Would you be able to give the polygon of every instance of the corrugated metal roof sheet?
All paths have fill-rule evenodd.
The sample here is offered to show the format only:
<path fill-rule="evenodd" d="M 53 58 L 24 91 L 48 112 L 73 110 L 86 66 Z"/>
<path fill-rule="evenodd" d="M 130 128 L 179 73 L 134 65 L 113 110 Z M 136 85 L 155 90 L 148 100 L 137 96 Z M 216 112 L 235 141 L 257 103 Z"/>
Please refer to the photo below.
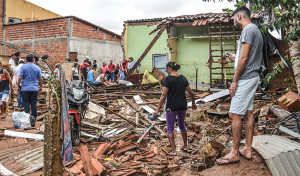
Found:
<path fill-rule="evenodd" d="M 275 176 L 299 176 L 300 174 L 300 143 L 296 142 L 280 136 L 272 135 L 262 135 L 260 136 L 254 136 L 253 141 L 252 147 L 259 153 L 260 153 L 265 160 L 272 175 Z"/>
<path fill-rule="evenodd" d="M 17 175 L 23 175 L 31 173 L 42 168 L 43 166 L 43 145 L 39 143 L 35 143 L 37 144 L 29 144 L 22 146 L 15 147 L 11 148 L 3 149 L 0 152 L 0 161 L 3 166 L 8 170 L 13 173 Z"/>

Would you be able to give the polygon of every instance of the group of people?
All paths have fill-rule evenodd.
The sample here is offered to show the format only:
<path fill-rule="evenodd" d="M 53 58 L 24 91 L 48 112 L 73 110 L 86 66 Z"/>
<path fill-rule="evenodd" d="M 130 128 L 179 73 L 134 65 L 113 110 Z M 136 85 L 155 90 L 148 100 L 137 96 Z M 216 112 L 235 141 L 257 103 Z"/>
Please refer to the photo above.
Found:
<path fill-rule="evenodd" d="M 232 123 L 233 146 L 229 154 L 216 160 L 216 163 L 220 165 L 227 165 L 240 162 L 240 156 L 250 161 L 252 158 L 252 148 L 251 150 L 255 122 L 253 114 L 253 110 L 254 96 L 260 80 L 259 76 L 263 54 L 262 56 L 263 39 L 260 31 L 256 25 L 251 22 L 250 13 L 249 9 L 243 6 L 236 9 L 233 14 L 235 29 L 242 31 L 238 44 L 238 48 L 236 54 L 229 53 L 229 59 L 235 63 L 235 73 L 229 91 L 231 98 L 231 103 L 229 113 Z M 158 116 L 163 104 L 166 112 L 167 128 L 167 134 L 172 150 L 171 155 L 177 155 L 177 152 L 174 138 L 174 125 L 176 121 L 181 132 L 184 146 L 183 144 L 181 151 L 185 152 L 188 148 L 187 139 L 187 131 L 184 122 L 187 108 L 187 103 L 185 95 L 186 90 L 191 96 L 193 109 L 197 108 L 194 95 L 185 77 L 177 72 L 180 68 L 179 64 L 175 62 L 170 62 L 165 66 L 167 67 L 166 71 L 169 75 L 164 80 L 162 84 L 164 88 L 156 111 L 153 116 Z M 246 138 L 245 146 L 241 149 L 239 149 L 243 124 L 242 123 L 242 119 L 244 117 Z"/>
<path fill-rule="evenodd" d="M 42 83 L 43 81 L 41 72 L 39 67 L 35 65 L 36 60 L 33 54 L 28 54 L 25 59 L 26 61 L 20 57 L 20 52 L 15 52 L 17 53 L 12 54 L 9 62 L 9 69 L 3 69 L 0 61 L 0 100 L 1 112 L 0 117 L 7 117 L 7 103 L 9 98 L 9 94 L 13 95 L 14 94 L 18 94 L 18 107 L 24 107 L 24 111 L 29 114 L 31 114 L 30 118 L 31 126 L 35 126 L 35 124 L 37 113 L 37 105 L 38 91 L 42 91 Z"/>
<path fill-rule="evenodd" d="M 72 68 L 72 80 L 79 80 L 79 74 L 82 80 L 90 83 L 96 86 L 107 86 L 114 82 L 116 82 L 119 80 L 124 80 L 125 76 L 133 68 L 136 63 L 136 61 L 134 61 L 132 57 L 125 59 L 119 64 L 114 65 L 113 60 L 110 60 L 110 63 L 107 65 L 106 61 L 102 63 L 102 68 L 98 69 L 96 59 L 95 61 L 94 59 L 92 64 L 91 62 L 88 56 L 87 56 L 83 62 L 84 63 L 80 66 L 77 59 L 76 59 Z M 139 72 L 139 66 L 137 66 L 135 70 L 138 74 Z M 100 72 L 97 72 L 97 68 L 98 70 Z"/>

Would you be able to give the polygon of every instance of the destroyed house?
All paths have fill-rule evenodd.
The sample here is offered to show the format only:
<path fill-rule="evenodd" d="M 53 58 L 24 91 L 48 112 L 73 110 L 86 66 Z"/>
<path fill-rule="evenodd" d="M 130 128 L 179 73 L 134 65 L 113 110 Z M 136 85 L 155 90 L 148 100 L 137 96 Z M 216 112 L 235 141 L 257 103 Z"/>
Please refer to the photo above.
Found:
<path fill-rule="evenodd" d="M 1 37 L 0 42 L 2 47 L 0 51 L 2 55 L 10 55 L 17 51 L 21 51 L 21 55 L 22 57 L 26 56 L 26 53 L 34 53 L 40 56 L 47 54 L 49 55 L 48 63 L 53 66 L 57 63 L 64 62 L 66 58 L 71 58 L 72 61 L 77 58 L 81 64 L 87 55 L 92 60 L 97 59 L 98 63 L 111 60 L 118 61 L 122 60 L 123 56 L 121 44 L 121 36 L 111 31 L 74 16 L 61 16 L 33 4 L 24 0 L 8 1 L 4 0 L 0 2 L 0 12 L 3 17 L 6 17 L 0 19 L 1 26 L 0 33 Z M 24 14 L 22 9 L 26 9 Z"/>
<path fill-rule="evenodd" d="M 237 44 L 241 31 L 236 31 L 233 22 L 233 18 L 231 14 L 227 13 L 202 13 L 204 14 L 178 16 L 174 17 L 133 20 L 124 21 L 123 38 L 123 49 L 125 57 L 132 57 L 136 60 L 142 57 L 141 62 L 141 71 L 151 70 L 155 67 L 164 72 L 167 61 L 175 61 L 181 65 L 180 73 L 187 77 L 188 81 L 192 83 L 203 83 L 215 87 L 223 88 L 227 86 L 226 82 L 232 79 L 234 74 L 234 64 L 225 57 L 225 53 L 235 53 L 237 49 Z M 292 74 L 287 70 L 279 81 L 275 81 L 272 87 L 282 87 L 283 78 Z M 279 51 L 283 52 L 289 47 L 281 42 L 275 42 Z M 263 16 L 258 13 L 252 13 L 251 17 L 253 22 L 256 23 Z M 269 61 L 268 67 L 272 70 L 273 64 L 279 61 L 279 57 L 275 57 Z"/>

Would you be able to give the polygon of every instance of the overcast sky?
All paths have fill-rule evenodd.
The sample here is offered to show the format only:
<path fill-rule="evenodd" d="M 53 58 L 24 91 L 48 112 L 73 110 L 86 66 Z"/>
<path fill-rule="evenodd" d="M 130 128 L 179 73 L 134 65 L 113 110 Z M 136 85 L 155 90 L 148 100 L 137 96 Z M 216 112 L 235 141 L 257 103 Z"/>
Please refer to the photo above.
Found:
<path fill-rule="evenodd" d="M 234 9 L 233 3 L 230 3 L 226 0 L 222 0 L 225 2 L 220 2 L 216 0 L 216 2 L 204 2 L 201 0 L 83 0 L 26 0 L 40 6 L 44 8 L 64 16 L 70 16 L 68 15 L 76 16 L 112 31 L 116 33 L 121 34 L 123 27 L 123 22 L 127 20 L 131 20 L 140 19 L 161 17 L 196 14 L 210 12 L 222 12 L 222 8 L 227 8 Z"/>

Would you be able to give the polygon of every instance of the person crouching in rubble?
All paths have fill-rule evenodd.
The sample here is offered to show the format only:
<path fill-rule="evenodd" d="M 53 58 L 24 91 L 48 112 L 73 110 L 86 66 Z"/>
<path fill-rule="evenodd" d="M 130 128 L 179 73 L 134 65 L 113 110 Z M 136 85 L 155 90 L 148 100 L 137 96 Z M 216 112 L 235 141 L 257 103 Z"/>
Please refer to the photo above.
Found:
<path fill-rule="evenodd" d="M 236 9 L 233 14 L 234 18 L 234 24 L 237 29 L 242 31 L 238 45 L 237 55 L 229 54 L 229 59 L 235 62 L 235 72 L 232 84 L 231 85 L 229 91 L 232 98 L 229 112 L 229 117 L 231 118 L 232 122 L 233 146 L 230 153 L 223 157 L 216 160 L 216 163 L 220 165 L 226 165 L 240 162 L 240 155 L 249 161 L 252 157 L 252 148 L 251 150 L 255 120 L 253 114 L 253 108 L 254 96 L 259 83 L 259 75 L 263 54 L 262 56 L 263 40 L 261 33 L 257 26 L 251 22 L 250 13 L 249 8 L 243 6 Z M 242 129 L 242 118 L 244 115 L 245 125 L 246 140 L 245 147 L 239 151 Z"/>
<path fill-rule="evenodd" d="M 182 75 L 177 72 L 180 68 L 180 65 L 175 62 L 170 62 L 165 66 L 167 67 L 166 71 L 168 75 L 164 80 L 162 84 L 164 88 L 161 96 L 160 101 L 154 116 L 157 117 L 160 110 L 165 101 L 165 105 L 167 124 L 167 136 L 169 140 L 170 144 L 172 148 L 170 155 L 177 155 L 176 147 L 174 139 L 174 126 L 176 119 L 181 132 L 182 137 L 183 139 L 184 145 L 181 149 L 181 151 L 187 151 L 187 132 L 184 121 L 185 119 L 187 108 L 187 102 L 185 92 L 186 90 L 190 94 L 192 101 L 192 106 L 193 110 L 197 109 L 195 102 L 195 96 L 186 78 Z"/>
<path fill-rule="evenodd" d="M 107 86 L 110 84 L 106 81 L 108 76 L 109 76 L 110 72 L 108 70 L 104 73 L 106 74 L 101 74 L 100 77 L 99 75 L 95 81 L 95 86 L 98 86 L 96 87 L 101 86 Z"/>

